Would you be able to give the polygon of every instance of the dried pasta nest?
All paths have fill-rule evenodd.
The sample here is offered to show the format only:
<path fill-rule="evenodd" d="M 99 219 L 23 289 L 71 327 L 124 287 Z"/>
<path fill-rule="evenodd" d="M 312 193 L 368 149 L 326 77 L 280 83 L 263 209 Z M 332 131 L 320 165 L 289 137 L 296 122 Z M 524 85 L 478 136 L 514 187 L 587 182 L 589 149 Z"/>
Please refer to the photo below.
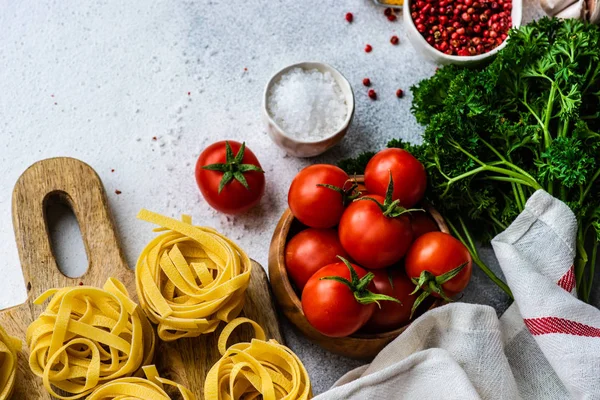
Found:
<path fill-rule="evenodd" d="M 228 322 L 238 316 L 244 304 L 245 292 L 249 283 L 251 268 L 251 261 L 244 251 L 229 239 L 213 229 L 192 225 L 190 217 L 184 215 L 180 221 L 143 210 L 137 215 L 140 219 L 157 224 L 161 227 L 154 231 L 163 232 L 150 242 L 141 253 L 136 268 L 136 286 L 140 305 L 150 320 L 156 324 L 159 337 L 164 341 L 172 341 L 184 337 L 194 337 L 214 331 L 221 321 Z"/>
<path fill-rule="evenodd" d="M 265 333 L 257 323 L 247 318 L 237 318 L 228 324 L 223 330 L 219 338 L 218 347 L 222 357 L 211 369 L 208 373 L 204 388 L 205 399 L 221 400 L 240 399 L 287 400 L 307 400 L 312 397 L 311 386 L 307 371 L 300 360 L 290 349 L 274 340 L 266 341 Z M 227 340 L 236 327 L 244 323 L 250 323 L 254 328 L 256 338 L 249 343 L 237 343 L 226 349 Z"/>
<path fill-rule="evenodd" d="M 117 379 L 105 384 L 95 390 L 86 400 L 171 400 L 171 398 L 165 390 L 165 386 L 169 386 L 176 389 L 183 400 L 197 400 L 196 396 L 183 386 L 173 381 L 159 377 L 156 367 L 153 365 L 142 367 L 147 379 L 138 377 L 124 378 Z"/>
<path fill-rule="evenodd" d="M 21 341 L 18 339 L 7 334 L 5 330 L 0 326 L 0 400 L 5 400 L 9 399 L 13 391 L 16 378 L 17 358 L 17 352 L 19 352 L 21 348 Z"/>
<path fill-rule="evenodd" d="M 27 329 L 26 340 L 31 351 L 29 361 L 31 370 L 42 379 L 45 387 L 51 395 L 60 399 L 77 399 L 86 396 L 99 386 L 114 379 L 141 374 L 141 367 L 152 362 L 155 344 L 155 336 L 151 325 L 141 310 L 130 298 L 124 285 L 116 279 L 110 278 L 102 289 L 88 286 L 82 286 L 48 290 L 35 300 L 34 304 L 41 304 L 49 299 L 49 303 L 44 311 Z M 68 394 L 58 393 L 57 388 Z"/>

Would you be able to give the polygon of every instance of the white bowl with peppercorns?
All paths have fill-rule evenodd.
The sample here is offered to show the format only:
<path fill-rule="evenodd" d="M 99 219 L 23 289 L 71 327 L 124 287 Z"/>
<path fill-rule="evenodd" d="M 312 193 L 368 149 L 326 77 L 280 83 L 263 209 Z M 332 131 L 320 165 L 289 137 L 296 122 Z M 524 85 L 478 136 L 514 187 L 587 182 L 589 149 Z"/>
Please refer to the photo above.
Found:
<path fill-rule="evenodd" d="M 522 18 L 522 0 L 406 0 L 403 11 L 407 35 L 414 48 L 427 59 L 439 64 L 457 64 L 462 65 L 475 64 L 493 56 L 506 45 L 510 28 L 519 26 Z"/>

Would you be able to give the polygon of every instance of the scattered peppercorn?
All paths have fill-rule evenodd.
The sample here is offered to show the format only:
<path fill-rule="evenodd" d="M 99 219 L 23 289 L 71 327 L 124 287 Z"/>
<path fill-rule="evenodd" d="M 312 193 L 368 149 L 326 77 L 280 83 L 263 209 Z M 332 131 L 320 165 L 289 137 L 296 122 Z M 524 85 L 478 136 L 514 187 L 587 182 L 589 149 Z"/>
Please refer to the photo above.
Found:
<path fill-rule="evenodd" d="M 155 137 L 154 135 L 152 138 L 153 141 L 156 141 L 157 139 L 156 135 Z"/>
<path fill-rule="evenodd" d="M 115 194 L 120 195 L 122 192 L 119 190 L 115 190 Z"/>
<path fill-rule="evenodd" d="M 85 284 L 83 282 L 79 282 L 79 286 L 83 286 Z"/>
<path fill-rule="evenodd" d="M 389 7 L 384 10 L 384 15 L 387 16 L 391 15 L 393 11 L 391 7 L 390 9 Z"/>
<path fill-rule="evenodd" d="M 398 89 L 396 92 L 396 95 L 398 98 L 402 98 L 404 95 L 404 93 L 402 89 Z"/>
<path fill-rule="evenodd" d="M 377 92 L 376 94 L 375 90 L 371 89 L 368 92 L 368 97 L 372 99 L 372 100 L 376 100 L 377 98 Z"/>
<path fill-rule="evenodd" d="M 369 87 L 371 84 L 371 82 L 369 78 L 364 78 L 362 82 L 364 86 Z"/>
<path fill-rule="evenodd" d="M 348 23 L 352 23 L 353 21 L 353 14 L 349 12 L 345 14 L 345 18 Z"/>
<path fill-rule="evenodd" d="M 389 14 L 391 15 L 387 16 L 387 19 L 391 22 L 396 21 L 397 18 L 395 14 Z"/>
<path fill-rule="evenodd" d="M 366 53 L 370 53 L 372 50 L 372 46 L 369 44 L 367 44 L 364 49 L 364 50 Z"/>
<path fill-rule="evenodd" d="M 191 94 L 191 92 L 187 92 L 187 95 L 190 96 Z"/>
<path fill-rule="evenodd" d="M 115 171 L 115 169 L 111 169 L 111 172 L 114 173 Z"/>
<path fill-rule="evenodd" d="M 394 35 L 395 36 L 392 36 L 390 40 L 391 44 L 396 45 L 399 43 L 399 39 L 398 36 Z"/>

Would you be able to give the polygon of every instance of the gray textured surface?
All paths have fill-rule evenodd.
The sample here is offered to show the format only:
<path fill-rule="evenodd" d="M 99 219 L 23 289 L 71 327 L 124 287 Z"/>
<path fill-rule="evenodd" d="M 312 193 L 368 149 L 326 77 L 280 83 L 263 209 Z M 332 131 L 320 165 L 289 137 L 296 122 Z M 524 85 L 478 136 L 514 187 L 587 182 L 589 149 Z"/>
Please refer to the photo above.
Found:
<path fill-rule="evenodd" d="M 240 243 L 251 256 L 266 266 L 269 241 L 277 220 L 286 206 L 287 187 L 297 171 L 312 162 L 329 162 L 382 146 L 393 136 L 418 142 L 421 130 L 410 113 L 411 96 L 408 88 L 434 72 L 435 66 L 422 61 L 406 41 L 401 20 L 390 24 L 382 15 L 382 10 L 367 0 L 339 1 L 304 0 L 238 1 L 171 1 L 19 2 L 1 0 L 0 26 L 4 27 L 0 40 L 0 243 L 3 278 L 0 282 L 0 308 L 18 303 L 25 297 L 13 236 L 10 215 L 10 191 L 20 173 L 30 164 L 42 158 L 64 155 L 80 158 L 96 169 L 105 184 L 129 264 L 134 265 L 137 256 L 151 236 L 150 226 L 134 219 L 141 207 L 174 216 L 189 212 L 197 222 L 216 227 Z M 356 114 L 348 135 L 339 147 L 311 161 L 288 157 L 270 142 L 259 119 L 263 86 L 274 72 L 290 63 L 313 59 L 333 64 L 348 78 L 356 94 Z M 219 139 L 244 140 L 260 159 L 267 174 L 267 192 L 260 206 L 242 217 L 228 217 L 215 213 L 202 201 L 193 178 L 194 161 L 205 146 Z M 323 391 L 345 372 L 361 363 L 332 355 L 309 343 L 284 322 L 287 341 L 309 369 L 316 394 Z M 506 298 L 478 270 L 462 301 L 491 304 L 500 312 L 506 308 Z M 541 14 L 535 0 L 527 0 L 524 9 L 525 22 Z M 369 101 L 361 78 L 369 76 L 380 100 Z M 70 261 L 83 259 L 80 247 L 73 247 Z M 389 45 L 389 37 L 395 33 L 401 38 L 400 46 Z M 347 24 L 343 18 L 347 11 L 354 12 L 354 24 Z M 406 97 L 399 100 L 394 95 L 397 88 L 405 89 Z M 369 42 L 374 51 L 367 55 L 362 49 Z M 62 230 L 66 224 L 58 224 L 56 230 Z M 485 250 L 488 260 L 492 250 Z"/>

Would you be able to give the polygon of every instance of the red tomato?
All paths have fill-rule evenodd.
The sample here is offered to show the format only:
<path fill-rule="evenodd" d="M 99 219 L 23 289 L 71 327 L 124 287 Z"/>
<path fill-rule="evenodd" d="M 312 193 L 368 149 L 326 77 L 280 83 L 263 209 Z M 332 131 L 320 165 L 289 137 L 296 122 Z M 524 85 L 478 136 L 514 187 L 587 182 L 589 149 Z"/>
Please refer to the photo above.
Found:
<path fill-rule="evenodd" d="M 317 228 L 331 228 L 338 224 L 345 207 L 345 203 L 344 196 L 340 192 L 326 187 L 318 186 L 320 184 L 328 184 L 343 189 L 349 179 L 348 175 L 341 169 L 333 165 L 321 164 L 317 164 L 305 168 L 298 173 L 291 184 L 288 195 L 288 204 L 294 216 L 304 224 L 310 227 Z"/>
<path fill-rule="evenodd" d="M 400 205 L 406 208 L 411 208 L 421 200 L 424 194 L 427 183 L 427 178 L 424 166 L 413 156 L 409 152 L 405 150 L 394 148 L 379 151 L 369 162 L 365 170 L 365 176 L 364 180 L 367 191 L 374 194 L 385 196 L 389 181 L 391 172 L 394 183 L 393 200 L 400 200 Z"/>
<path fill-rule="evenodd" d="M 439 228 L 435 221 L 427 214 L 423 212 L 411 212 L 411 225 L 413 233 L 414 239 L 415 239 L 429 232 L 439 231 Z"/>
<path fill-rule="evenodd" d="M 351 274 L 347 265 L 341 261 L 337 263 L 328 265 L 322 268 L 309 279 L 302 293 L 302 308 L 307 319 L 312 326 L 324 335 L 332 337 L 341 337 L 351 335 L 362 327 L 373 314 L 375 303 L 363 305 L 357 301 L 352 290 L 346 285 L 338 281 L 320 279 L 324 277 L 335 276 L 351 280 Z M 359 278 L 364 277 L 368 272 L 357 265 L 352 264 Z M 372 282 L 369 289 L 374 289 Z"/>
<path fill-rule="evenodd" d="M 393 297 L 402 303 L 397 303 L 389 301 L 384 301 L 380 302 L 380 307 L 376 307 L 372 316 L 363 329 L 365 332 L 388 332 L 405 325 L 409 322 L 411 314 L 412 307 L 418 295 L 411 295 L 415 288 L 415 286 L 407 276 L 404 271 L 393 268 L 385 270 L 376 270 L 372 271 L 375 276 L 373 280 L 375 287 L 375 292 Z"/>
<path fill-rule="evenodd" d="M 427 271 L 437 277 L 442 275 L 466 263 L 465 267 L 453 278 L 440 285 L 447 297 L 451 297 L 463 291 L 466 287 L 470 279 L 472 270 L 472 258 L 467 248 L 458 240 L 449 234 L 441 232 L 429 232 L 418 238 L 410 248 L 405 259 L 405 269 L 409 278 L 419 278 L 423 271 Z M 436 293 L 431 294 L 438 297 Z"/>
<path fill-rule="evenodd" d="M 324 266 L 334 263 L 339 262 L 338 255 L 348 259 L 350 257 L 342 247 L 336 229 L 321 229 L 309 228 L 298 233 L 287 243 L 285 253 L 285 260 L 287 271 L 290 276 L 300 291 L 302 291 L 306 283 L 312 275 Z"/>
<path fill-rule="evenodd" d="M 385 216 L 379 206 L 371 200 L 357 200 L 350 204 L 342 216 L 338 230 L 341 244 L 354 261 L 367 268 L 377 269 L 386 267 L 397 263 L 404 256 L 412 241 L 413 235 L 408 214 L 393 218 Z M 368 195 L 379 202 L 384 204 L 384 197 L 376 195 Z"/>
<path fill-rule="evenodd" d="M 195 171 L 196 181 L 203 196 L 210 206 L 223 213 L 236 214 L 246 211 L 256 205 L 260 200 L 264 192 L 265 182 L 264 173 L 258 160 L 252 151 L 239 142 L 233 141 L 221 141 L 213 144 L 206 148 L 200 155 L 197 161 Z M 231 152 L 227 155 L 227 146 L 230 146 Z"/>

